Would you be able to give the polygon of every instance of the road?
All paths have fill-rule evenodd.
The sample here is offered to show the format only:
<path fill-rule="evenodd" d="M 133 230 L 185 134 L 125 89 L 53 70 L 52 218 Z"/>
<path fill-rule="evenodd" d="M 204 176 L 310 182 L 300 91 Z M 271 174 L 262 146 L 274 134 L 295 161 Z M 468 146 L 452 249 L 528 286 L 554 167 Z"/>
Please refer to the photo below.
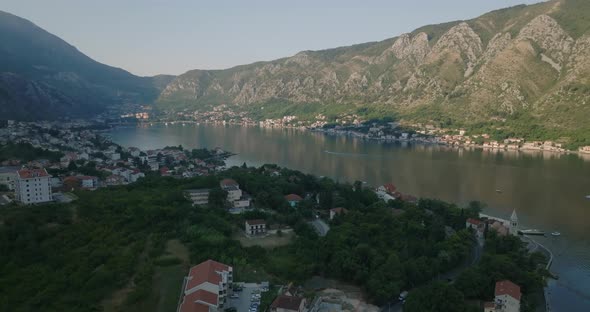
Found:
<path fill-rule="evenodd" d="M 330 229 L 329 225 L 327 224 L 322 220 L 318 218 L 317 218 L 309 223 L 314 227 L 319 236 L 326 236 L 328 232 Z"/>

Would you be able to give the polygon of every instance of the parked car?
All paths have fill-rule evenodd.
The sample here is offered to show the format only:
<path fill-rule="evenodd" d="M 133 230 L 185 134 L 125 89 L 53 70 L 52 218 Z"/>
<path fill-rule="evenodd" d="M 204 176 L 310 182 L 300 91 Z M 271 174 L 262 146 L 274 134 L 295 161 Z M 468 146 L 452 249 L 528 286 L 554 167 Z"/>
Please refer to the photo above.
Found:
<path fill-rule="evenodd" d="M 407 297 L 409 293 L 407 292 L 409 291 L 404 291 L 402 292 L 401 292 L 399 296 L 399 300 L 403 302 Z"/>
<path fill-rule="evenodd" d="M 231 298 L 236 299 L 240 298 L 239 297 L 239 294 L 235 294 L 235 293 L 231 295 Z"/>

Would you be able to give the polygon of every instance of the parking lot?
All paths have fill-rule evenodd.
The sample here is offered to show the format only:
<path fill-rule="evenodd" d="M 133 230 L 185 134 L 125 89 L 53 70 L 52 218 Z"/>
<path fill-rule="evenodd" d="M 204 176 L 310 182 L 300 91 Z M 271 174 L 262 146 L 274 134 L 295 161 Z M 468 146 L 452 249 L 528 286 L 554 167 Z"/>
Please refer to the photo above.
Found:
<path fill-rule="evenodd" d="M 251 283 L 237 283 L 243 287 L 241 291 L 233 293 L 238 295 L 238 298 L 230 298 L 230 307 L 236 308 L 237 312 L 250 312 L 250 309 L 252 301 L 252 296 L 256 293 L 260 294 L 263 287 L 261 284 Z M 260 302 L 258 299 L 258 303 Z"/>

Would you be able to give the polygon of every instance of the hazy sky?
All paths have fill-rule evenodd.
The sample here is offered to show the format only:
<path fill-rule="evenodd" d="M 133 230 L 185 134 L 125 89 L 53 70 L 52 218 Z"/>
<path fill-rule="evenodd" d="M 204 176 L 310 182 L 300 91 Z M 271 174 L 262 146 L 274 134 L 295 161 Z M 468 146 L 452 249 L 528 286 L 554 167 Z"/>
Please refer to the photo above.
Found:
<path fill-rule="evenodd" d="M 30 20 L 39 26 L 67 41 L 89 56 L 101 62 L 122 68 L 139 75 L 150 75 L 162 73 L 179 74 L 191 69 L 214 69 L 289 56 L 303 50 L 315 50 L 386 39 L 428 24 L 475 17 L 490 10 L 526 3 L 541 2 L 537 0 L 301 0 L 294 1 L 264 0 L 225 1 L 170 0 L 1 0 L 0 9 Z"/>

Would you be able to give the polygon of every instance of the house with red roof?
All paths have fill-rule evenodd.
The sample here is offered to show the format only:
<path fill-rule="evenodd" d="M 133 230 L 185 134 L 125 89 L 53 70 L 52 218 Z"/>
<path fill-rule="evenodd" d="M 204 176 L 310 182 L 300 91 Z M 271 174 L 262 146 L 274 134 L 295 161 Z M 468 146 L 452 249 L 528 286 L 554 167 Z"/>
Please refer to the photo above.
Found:
<path fill-rule="evenodd" d="M 220 187 L 223 189 L 229 187 L 236 186 L 234 187 L 239 187 L 239 185 L 235 180 L 228 178 L 226 178 L 220 181 Z"/>
<path fill-rule="evenodd" d="M 484 312 L 520 312 L 520 303 L 522 294 L 519 286 L 508 280 L 504 280 L 496 282 L 495 291 L 495 298 L 494 302 L 486 302 L 484 305 Z"/>
<path fill-rule="evenodd" d="M 346 214 L 348 211 L 347 209 L 340 207 L 336 207 L 338 208 L 334 208 L 330 209 L 330 220 L 333 220 L 336 215 L 342 214 Z"/>
<path fill-rule="evenodd" d="M 397 190 L 396 186 L 392 183 L 387 183 L 378 187 L 378 191 L 386 192 L 387 193 L 391 195 L 393 195 L 396 191 Z"/>
<path fill-rule="evenodd" d="M 466 228 L 468 229 L 472 229 L 476 232 L 475 233 L 478 238 L 483 238 L 486 224 L 482 221 L 477 219 L 472 218 L 468 218 L 466 221 Z"/>
<path fill-rule="evenodd" d="M 21 169 L 16 172 L 16 179 L 14 183 L 15 188 L 16 200 L 26 204 L 31 204 L 49 202 L 53 200 L 52 196 L 51 177 L 45 169 Z"/>
<path fill-rule="evenodd" d="M 299 202 L 303 200 L 304 199 L 300 196 L 296 194 L 288 194 L 290 195 L 286 195 L 285 198 L 289 203 L 291 206 L 292 207 L 296 207 Z"/>
<path fill-rule="evenodd" d="M 270 312 L 301 312 L 305 311 L 305 298 L 294 296 L 284 295 L 280 295 L 273 301 L 270 307 Z"/>
<path fill-rule="evenodd" d="M 183 295 L 178 311 L 181 312 L 213 312 L 224 307 L 231 290 L 231 284 L 233 281 L 233 267 L 212 260 L 208 260 L 191 268 L 187 277 L 185 277 Z"/>
<path fill-rule="evenodd" d="M 165 166 L 159 169 L 161 177 L 162 176 L 169 176 L 171 175 L 170 171 L 168 167 Z"/>

